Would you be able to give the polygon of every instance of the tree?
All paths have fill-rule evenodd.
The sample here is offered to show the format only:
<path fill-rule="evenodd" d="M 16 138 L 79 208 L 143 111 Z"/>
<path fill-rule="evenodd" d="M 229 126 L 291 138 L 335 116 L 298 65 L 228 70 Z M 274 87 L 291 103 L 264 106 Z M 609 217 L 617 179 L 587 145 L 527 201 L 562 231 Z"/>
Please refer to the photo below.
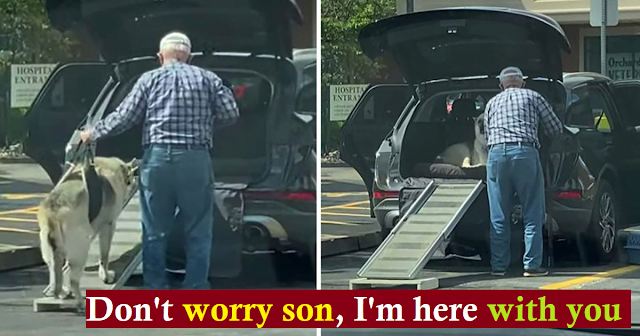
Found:
<path fill-rule="evenodd" d="M 34 63 L 55 63 L 76 60 L 86 60 L 95 59 L 95 55 L 91 50 L 80 44 L 73 35 L 61 33 L 51 27 L 46 13 L 44 0 L 0 0 L 0 115 L 4 118 L 0 118 L 0 147 L 6 145 L 5 139 L 9 138 L 10 142 L 20 140 L 24 132 L 21 118 L 23 110 L 9 109 L 10 75 L 11 64 Z"/>
<path fill-rule="evenodd" d="M 321 94 L 322 117 L 321 121 L 323 126 L 322 139 L 323 150 L 328 151 L 337 148 L 340 124 L 329 122 L 329 85 L 374 83 L 384 81 L 387 76 L 384 64 L 379 61 L 374 61 L 365 56 L 360 49 L 357 39 L 359 32 L 363 27 L 380 19 L 391 16 L 396 14 L 396 0 L 323 0 L 321 8 L 321 57 L 322 75 L 321 80 L 322 90 Z"/>

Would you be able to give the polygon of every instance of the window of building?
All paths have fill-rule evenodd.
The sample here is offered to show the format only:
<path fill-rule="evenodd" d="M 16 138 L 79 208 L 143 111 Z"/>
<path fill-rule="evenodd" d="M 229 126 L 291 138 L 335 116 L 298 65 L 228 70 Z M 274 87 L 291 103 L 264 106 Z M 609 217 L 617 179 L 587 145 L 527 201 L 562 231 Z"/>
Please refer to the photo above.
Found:
<path fill-rule="evenodd" d="M 607 36 L 607 67 L 606 72 L 607 76 L 615 80 L 640 79 L 640 36 Z M 584 65 L 585 71 L 600 72 L 600 36 L 594 37 L 585 37 L 584 60 Z"/>

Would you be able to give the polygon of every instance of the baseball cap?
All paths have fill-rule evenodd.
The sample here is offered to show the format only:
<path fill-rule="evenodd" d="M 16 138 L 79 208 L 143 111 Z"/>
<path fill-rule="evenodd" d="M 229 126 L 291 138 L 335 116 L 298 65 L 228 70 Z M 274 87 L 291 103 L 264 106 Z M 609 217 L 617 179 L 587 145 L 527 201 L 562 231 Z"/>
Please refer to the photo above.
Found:
<path fill-rule="evenodd" d="M 522 78 L 524 77 L 523 73 L 522 72 L 519 68 L 515 67 L 507 67 L 502 70 L 499 76 L 500 81 L 508 77 L 515 76 Z"/>
<path fill-rule="evenodd" d="M 178 32 L 173 32 L 166 35 L 161 39 L 160 44 L 160 50 L 164 50 L 167 46 L 172 46 L 177 49 L 189 52 L 191 51 L 191 42 L 189 38 L 185 34 Z"/>

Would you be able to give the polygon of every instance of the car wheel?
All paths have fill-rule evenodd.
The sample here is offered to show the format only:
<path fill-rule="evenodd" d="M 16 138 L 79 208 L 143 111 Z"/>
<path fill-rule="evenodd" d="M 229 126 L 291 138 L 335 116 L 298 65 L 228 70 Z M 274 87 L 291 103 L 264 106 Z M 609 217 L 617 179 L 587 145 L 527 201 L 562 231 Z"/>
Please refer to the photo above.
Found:
<path fill-rule="evenodd" d="M 616 253 L 615 246 L 617 228 L 620 224 L 619 221 L 622 217 L 617 198 L 611 185 L 608 181 L 602 180 L 598 189 L 592 212 L 592 217 L 588 232 L 590 245 L 589 249 L 591 261 L 600 262 L 611 262 Z"/>

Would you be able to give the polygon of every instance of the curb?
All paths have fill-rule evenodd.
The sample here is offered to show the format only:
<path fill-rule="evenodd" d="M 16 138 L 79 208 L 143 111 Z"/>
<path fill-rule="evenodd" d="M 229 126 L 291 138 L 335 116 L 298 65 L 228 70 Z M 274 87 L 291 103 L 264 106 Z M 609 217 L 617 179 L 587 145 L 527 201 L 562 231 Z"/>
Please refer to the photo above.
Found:
<path fill-rule="evenodd" d="M 321 168 L 325 168 L 340 167 L 350 167 L 349 165 L 341 161 L 339 162 L 321 162 Z"/>
<path fill-rule="evenodd" d="M 22 268 L 24 268 L 42 265 L 43 263 L 39 247 L 24 247 L 26 248 L 21 248 L 10 250 L 0 252 L 0 272 Z"/>
<path fill-rule="evenodd" d="M 0 163 L 5 164 L 25 163 L 36 163 L 35 161 L 30 158 L 0 158 Z"/>
<path fill-rule="evenodd" d="M 346 237 L 327 240 L 321 242 L 321 257 L 325 257 L 360 251 L 366 249 L 378 246 L 382 241 L 379 231 L 374 233 L 368 233 L 363 235 Z"/>

